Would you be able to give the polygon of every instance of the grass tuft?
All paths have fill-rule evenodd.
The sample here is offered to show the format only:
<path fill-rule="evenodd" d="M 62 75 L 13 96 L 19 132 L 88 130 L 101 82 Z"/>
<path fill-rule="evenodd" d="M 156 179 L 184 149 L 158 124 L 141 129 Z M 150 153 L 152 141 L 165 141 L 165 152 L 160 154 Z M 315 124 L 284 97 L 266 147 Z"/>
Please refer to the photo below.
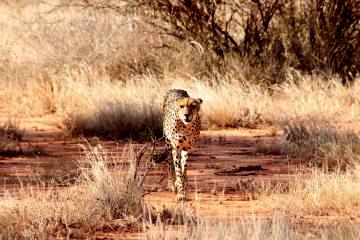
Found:
<path fill-rule="evenodd" d="M 146 235 L 146 239 L 177 239 L 184 238 L 192 240 L 205 239 L 223 240 L 240 239 L 262 240 L 271 239 L 277 240 L 288 239 L 335 239 L 349 239 L 354 240 L 360 238 L 360 233 L 358 225 L 349 223 L 331 224 L 325 224 L 311 225 L 304 221 L 297 221 L 286 216 L 282 213 L 274 212 L 270 218 L 255 216 L 245 217 L 238 219 L 231 217 L 224 219 L 203 219 L 194 225 L 187 225 L 181 228 L 166 228 L 163 224 L 154 225 Z"/>
<path fill-rule="evenodd" d="M 360 177 L 360 168 L 358 164 L 354 169 L 349 170 L 344 173 L 340 172 L 326 173 L 318 169 L 314 169 L 309 175 L 298 175 L 296 179 L 288 184 L 286 188 L 274 188 L 270 194 L 266 193 L 262 195 L 263 200 L 276 208 L 283 208 L 289 211 L 300 215 L 335 216 L 344 216 L 359 217 L 360 195 L 360 189 L 359 185 Z"/>
<path fill-rule="evenodd" d="M 345 171 L 348 167 L 352 167 L 360 163 L 360 135 L 350 130 L 344 130 L 337 128 L 332 124 L 311 120 L 305 121 L 292 122 L 285 128 L 285 134 L 265 142 L 259 142 L 257 145 L 257 151 L 261 153 L 279 154 L 288 155 L 292 160 L 300 163 L 304 163 L 310 166 L 320 166 L 326 171 L 340 169 Z"/>
<path fill-rule="evenodd" d="M 85 238 L 90 237 L 97 232 L 109 229 L 117 231 L 133 229 L 138 231 L 141 227 L 140 220 L 143 214 L 142 188 L 140 184 L 142 178 L 136 173 L 139 162 L 133 152 L 129 152 L 127 160 L 119 156 L 113 158 L 100 146 L 92 147 L 88 145 L 85 148 L 85 157 L 80 161 L 79 166 L 80 175 L 74 184 L 65 189 L 59 188 L 56 184 L 40 183 L 36 186 L 23 186 L 19 192 L 13 193 L 6 191 L 5 196 L 0 202 L 1 209 L 0 216 L 0 226 L 1 232 L 0 237 L 7 239 L 25 238 L 36 239 L 45 239 L 51 237 Z M 132 166 L 126 172 L 125 164 Z"/>

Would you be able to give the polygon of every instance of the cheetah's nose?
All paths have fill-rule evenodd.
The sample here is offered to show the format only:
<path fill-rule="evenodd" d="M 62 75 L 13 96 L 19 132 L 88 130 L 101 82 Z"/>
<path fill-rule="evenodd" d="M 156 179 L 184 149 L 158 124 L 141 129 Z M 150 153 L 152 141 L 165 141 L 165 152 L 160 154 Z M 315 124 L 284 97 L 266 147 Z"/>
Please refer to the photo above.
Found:
<path fill-rule="evenodd" d="M 190 114 L 184 114 L 185 118 L 186 123 L 187 122 L 190 122 Z"/>

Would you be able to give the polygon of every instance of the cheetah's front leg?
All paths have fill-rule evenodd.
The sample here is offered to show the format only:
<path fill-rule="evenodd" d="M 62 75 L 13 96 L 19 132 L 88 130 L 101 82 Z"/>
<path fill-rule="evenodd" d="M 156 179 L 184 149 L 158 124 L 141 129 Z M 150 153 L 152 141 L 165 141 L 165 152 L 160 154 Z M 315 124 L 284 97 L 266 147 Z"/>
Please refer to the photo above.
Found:
<path fill-rule="evenodd" d="M 187 183 L 187 171 L 186 173 L 187 168 L 188 152 L 189 150 L 185 148 L 184 147 L 182 151 L 181 149 L 181 169 L 185 187 L 186 187 Z"/>
<path fill-rule="evenodd" d="M 175 183 L 175 187 L 177 191 L 177 200 L 180 201 L 186 200 L 186 198 L 184 186 L 183 172 L 182 171 L 181 160 L 177 150 L 173 148 L 172 152 L 174 164 L 175 172 L 175 179 L 176 177 Z"/>
<path fill-rule="evenodd" d="M 169 166 L 168 172 L 169 176 L 168 174 L 168 184 L 167 189 L 171 191 L 172 192 L 176 192 L 175 179 L 176 181 L 175 172 L 174 166 L 173 159 L 171 163 L 170 161 L 168 168 Z"/>

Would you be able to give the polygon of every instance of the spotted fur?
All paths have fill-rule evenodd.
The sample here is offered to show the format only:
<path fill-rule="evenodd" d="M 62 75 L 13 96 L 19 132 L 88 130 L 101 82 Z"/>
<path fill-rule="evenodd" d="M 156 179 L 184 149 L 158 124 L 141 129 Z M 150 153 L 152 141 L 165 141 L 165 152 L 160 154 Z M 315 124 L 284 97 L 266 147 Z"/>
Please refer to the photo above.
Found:
<path fill-rule="evenodd" d="M 201 122 L 199 114 L 200 106 L 203 100 L 191 98 L 186 91 L 178 89 L 172 89 L 166 94 L 163 109 L 164 112 L 163 129 L 167 146 L 167 151 L 171 151 L 173 160 L 172 164 L 170 164 L 170 183 L 173 189 L 177 194 L 177 200 L 185 200 L 186 198 L 185 190 L 187 177 L 186 172 L 186 166 L 189 152 L 198 139 L 200 134 Z"/>

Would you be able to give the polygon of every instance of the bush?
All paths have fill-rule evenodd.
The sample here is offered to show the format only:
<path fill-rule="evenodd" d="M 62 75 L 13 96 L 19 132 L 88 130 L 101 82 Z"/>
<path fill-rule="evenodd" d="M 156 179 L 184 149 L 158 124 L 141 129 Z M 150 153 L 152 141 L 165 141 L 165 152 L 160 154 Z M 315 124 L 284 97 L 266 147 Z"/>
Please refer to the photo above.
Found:
<path fill-rule="evenodd" d="M 273 0 L 269 1 L 245 0 L 236 2 L 225 0 L 211 1 L 207 0 L 195 1 L 183 0 L 169 1 L 127 0 L 125 5 L 108 1 L 99 3 L 95 1 L 84 1 L 82 6 L 98 8 L 110 8 L 122 14 L 131 13 L 142 16 L 144 22 L 152 26 L 161 34 L 174 37 L 179 40 L 188 42 L 198 49 L 204 59 L 212 59 L 213 63 L 218 66 L 219 71 L 225 66 L 225 71 L 239 64 L 250 67 L 260 72 L 259 79 L 271 83 L 276 83 L 285 79 L 285 67 L 291 67 L 309 73 L 315 71 L 321 71 L 340 74 L 344 81 L 353 80 L 360 65 L 360 29 L 359 25 L 360 17 L 360 4 L 355 0 L 336 1 L 314 0 L 303 2 L 296 0 Z M 237 63 L 232 65 L 233 60 Z"/>
<path fill-rule="evenodd" d="M 294 58 L 291 65 L 296 68 L 308 72 L 316 70 L 328 71 L 339 74 L 343 77 L 343 81 L 349 80 L 353 80 L 360 66 L 360 29 L 359 25 L 360 17 L 360 5 L 358 1 L 354 0 L 336 0 L 332 1 L 322 0 L 303 1 L 300 6 L 298 1 L 291 1 L 286 13 L 283 15 L 286 37 L 285 35 L 288 51 Z"/>

